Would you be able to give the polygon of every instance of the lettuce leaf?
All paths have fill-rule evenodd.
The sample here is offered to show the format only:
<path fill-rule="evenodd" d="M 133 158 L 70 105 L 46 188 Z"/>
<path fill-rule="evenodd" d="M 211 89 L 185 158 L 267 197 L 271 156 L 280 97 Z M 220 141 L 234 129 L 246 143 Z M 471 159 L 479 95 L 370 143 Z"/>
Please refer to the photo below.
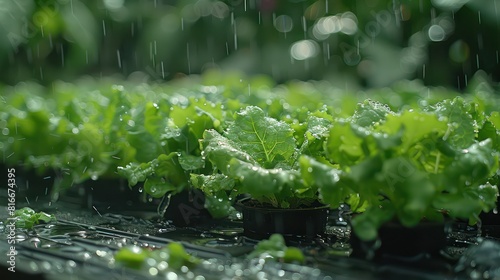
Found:
<path fill-rule="evenodd" d="M 264 111 L 258 107 L 254 106 L 249 106 L 236 113 L 235 123 L 226 130 L 225 136 L 230 140 L 237 144 L 241 150 L 247 153 L 257 162 L 265 168 L 274 167 L 279 163 L 284 162 L 288 162 L 293 154 L 296 146 L 292 128 L 286 123 L 266 116 Z"/>

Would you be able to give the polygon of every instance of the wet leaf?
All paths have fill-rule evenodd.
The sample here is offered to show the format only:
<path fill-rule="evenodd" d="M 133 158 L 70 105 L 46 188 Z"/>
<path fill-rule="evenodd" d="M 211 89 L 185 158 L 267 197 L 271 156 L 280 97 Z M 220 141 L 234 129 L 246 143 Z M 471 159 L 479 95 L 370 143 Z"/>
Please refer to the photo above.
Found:
<path fill-rule="evenodd" d="M 304 255 L 300 249 L 293 247 L 287 247 L 284 239 L 281 234 L 273 234 L 266 240 L 262 240 L 256 245 L 254 249 L 251 253 L 247 255 L 247 258 L 263 257 L 267 259 L 281 260 L 285 262 L 291 263 L 296 262 L 300 263 L 304 263 L 305 259 Z"/>
<path fill-rule="evenodd" d="M 354 232 L 360 239 L 364 241 L 368 241 L 375 240 L 378 235 L 378 230 L 381 225 L 393 219 L 395 213 L 393 209 L 390 204 L 386 204 L 385 207 L 381 207 L 377 206 L 373 207 L 369 207 L 366 211 L 353 217 L 351 222 Z"/>
<path fill-rule="evenodd" d="M 351 124 L 346 121 L 338 120 L 332 126 L 330 130 L 328 138 L 325 143 L 325 148 L 327 157 L 333 162 L 342 165 L 349 165 L 355 163 L 363 154 L 363 150 L 361 146 L 362 139 L 357 136 L 352 129 Z"/>
<path fill-rule="evenodd" d="M 165 194 L 170 193 L 176 193 L 181 191 L 183 187 L 179 188 L 178 186 L 173 185 L 167 181 L 163 178 L 153 177 L 149 177 L 145 180 L 144 187 L 144 191 L 148 194 L 155 198 L 160 198 L 164 196 Z"/>
<path fill-rule="evenodd" d="M 452 100 L 445 100 L 437 104 L 434 108 L 436 114 L 440 117 L 444 117 L 450 125 L 453 131 L 450 136 L 450 140 L 453 145 L 462 148 L 466 148 L 474 143 L 476 126 L 470 111 L 473 105 L 460 97 L 457 97 Z"/>
<path fill-rule="evenodd" d="M 177 242 L 171 242 L 159 251 L 168 252 L 169 256 L 168 263 L 171 268 L 178 270 L 185 266 L 191 268 L 197 265 L 201 261 L 195 257 L 188 254 L 185 250 L 183 245 Z"/>
<path fill-rule="evenodd" d="M 118 167 L 118 174 L 127 178 L 130 187 L 140 182 L 146 181 L 148 178 L 153 177 L 148 185 L 148 190 L 155 190 L 150 194 L 156 197 L 165 192 L 174 189 L 179 192 L 188 184 L 188 177 L 179 162 L 179 154 L 174 152 L 167 154 L 161 154 L 156 158 L 146 163 L 137 164 L 133 162 L 124 167 Z M 164 183 L 160 182 L 163 177 Z"/>
<path fill-rule="evenodd" d="M 227 174 L 228 172 L 227 168 L 229 163 L 231 159 L 235 158 L 254 164 L 258 164 L 249 154 L 242 150 L 240 148 L 236 143 L 221 135 L 217 131 L 213 130 L 206 130 L 203 137 L 202 144 L 204 148 L 204 153 L 207 159 L 211 161 L 213 165 L 217 167 L 222 173 Z"/>
<path fill-rule="evenodd" d="M 180 152 L 180 156 L 178 158 L 179 164 L 181 165 L 182 169 L 192 171 L 190 170 L 195 170 L 203 168 L 205 164 L 204 159 L 200 156 L 188 154 L 187 153 L 183 151 L 184 152 Z"/>
<path fill-rule="evenodd" d="M 287 161 L 293 154 L 295 150 L 295 141 L 293 137 L 293 129 L 286 123 L 266 116 L 263 110 L 254 106 L 249 106 L 235 114 L 236 118 L 234 124 L 229 127 L 225 136 L 239 146 L 244 151 L 264 167 L 274 167 L 280 161 Z"/>
<path fill-rule="evenodd" d="M 355 112 L 351 118 L 352 123 L 362 127 L 367 127 L 375 125 L 377 123 L 385 120 L 387 115 L 393 113 L 388 106 L 379 102 L 371 100 L 366 100 L 362 103 L 359 103 L 357 107 Z"/>
<path fill-rule="evenodd" d="M 339 206 L 348 196 L 351 192 L 350 189 L 339 183 L 341 171 L 333 167 L 334 166 L 324 164 L 308 156 L 302 156 L 299 160 L 301 176 L 307 186 L 309 186 L 319 190 L 320 197 L 322 202 L 331 206 L 329 207 L 335 208 Z"/>
<path fill-rule="evenodd" d="M 128 246 L 120 249 L 114 256 L 116 262 L 123 264 L 125 266 L 135 269 L 142 269 L 146 264 L 146 260 L 151 259 L 155 260 L 157 262 L 165 261 L 168 263 L 168 267 L 174 270 L 179 270 L 184 266 L 191 268 L 197 265 L 200 261 L 199 259 L 188 254 L 181 243 L 175 242 L 171 242 L 162 248 L 157 250 L 149 251 L 143 249 L 137 246 Z"/>
<path fill-rule="evenodd" d="M 14 211 L 14 217 L 15 223 L 17 228 L 31 229 L 35 225 L 41 222 L 46 223 L 57 220 L 54 216 L 41 211 L 37 212 L 32 209 L 28 207 L 24 207 Z"/>
<path fill-rule="evenodd" d="M 194 187 L 202 190 L 205 194 L 205 207 L 214 218 L 221 218 L 226 217 L 234 213 L 236 211 L 232 206 L 231 197 L 227 194 L 233 190 L 235 184 L 235 180 L 225 175 L 221 174 L 204 175 L 202 174 L 190 174 L 190 180 Z"/>
<path fill-rule="evenodd" d="M 116 262 L 121 263 L 127 267 L 129 267 L 135 269 L 139 269 L 143 266 L 144 262 L 148 256 L 148 252 L 143 249 L 139 247 L 134 245 L 135 246 L 129 246 L 122 248 L 116 253 L 114 257 Z"/>

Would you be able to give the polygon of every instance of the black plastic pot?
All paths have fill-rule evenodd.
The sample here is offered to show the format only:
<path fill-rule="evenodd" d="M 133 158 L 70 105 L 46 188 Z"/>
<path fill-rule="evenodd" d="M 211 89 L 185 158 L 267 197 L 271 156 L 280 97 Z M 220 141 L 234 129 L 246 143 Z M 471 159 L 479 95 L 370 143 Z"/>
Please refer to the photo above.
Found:
<path fill-rule="evenodd" d="M 205 196 L 201 190 L 195 189 L 190 190 L 185 190 L 177 194 L 171 196 L 168 202 L 168 206 L 163 216 L 166 219 L 172 221 L 174 225 L 182 227 L 199 225 L 211 219 L 209 212 L 204 208 Z"/>
<path fill-rule="evenodd" d="M 486 213 L 482 213 L 480 214 L 481 226 L 481 231 L 484 236 L 489 236 L 493 237 L 500 238 L 500 213 L 498 212 L 500 209 L 500 199 L 497 203 L 497 208 L 494 210 L 490 212 Z"/>
<path fill-rule="evenodd" d="M 397 222 L 389 222 L 382 225 L 378 232 L 378 239 L 373 241 L 366 242 L 359 239 L 353 231 L 351 234 L 351 246 L 353 250 L 352 256 L 378 260 L 390 258 L 402 258 L 408 260 L 417 260 L 428 255 L 439 256 L 442 249 L 446 246 L 447 226 L 447 222 L 436 222 L 424 221 L 414 227 L 405 227 Z"/>
<path fill-rule="evenodd" d="M 319 203 L 309 208 L 288 209 L 266 208 L 253 205 L 252 200 L 247 198 L 239 201 L 237 205 L 243 216 L 243 227 L 245 236 L 254 239 L 263 239 L 267 238 L 274 233 L 281 233 L 285 238 L 290 237 L 303 237 L 312 238 L 325 233 L 329 210 L 329 206 L 326 206 Z"/>

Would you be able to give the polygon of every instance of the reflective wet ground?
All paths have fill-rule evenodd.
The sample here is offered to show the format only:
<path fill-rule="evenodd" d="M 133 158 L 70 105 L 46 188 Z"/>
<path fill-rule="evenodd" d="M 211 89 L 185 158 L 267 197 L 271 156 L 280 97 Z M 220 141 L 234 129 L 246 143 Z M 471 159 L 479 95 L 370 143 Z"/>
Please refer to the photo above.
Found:
<path fill-rule="evenodd" d="M 281 263 L 260 258 L 249 259 L 246 255 L 252 251 L 257 241 L 243 236 L 242 222 L 239 218 L 214 221 L 208 218 L 192 225 L 178 226 L 160 217 L 154 207 L 141 207 L 136 205 L 121 207 L 85 207 L 71 199 L 62 199 L 53 203 L 39 199 L 28 203 L 18 203 L 17 208 L 29 206 L 37 211 L 43 211 L 56 215 L 57 222 L 37 225 L 31 230 L 16 229 L 16 278 L 22 275 L 28 279 L 217 279 L 407 279 L 500 279 L 500 240 L 466 224 L 454 224 L 448 234 L 447 245 L 439 256 L 422 255 L 414 258 L 404 258 L 393 256 L 370 260 L 351 254 L 350 232 L 345 221 L 349 214 L 332 210 L 325 235 L 312 239 L 306 239 L 299 236 L 287 239 L 287 245 L 301 248 L 307 257 L 304 265 Z M 183 267 L 179 270 L 170 269 L 166 261 L 151 259 L 139 270 L 124 267 L 114 261 L 114 252 L 125 246 L 138 246 L 152 251 L 173 241 L 181 241 L 188 252 L 202 259 L 202 263 L 194 268 Z M 2 275 L 13 277 L 7 269 L 9 247 L 5 223 L 0 225 L 0 258 L 2 262 Z M 2 211 L 2 222 L 6 219 L 6 213 Z"/>

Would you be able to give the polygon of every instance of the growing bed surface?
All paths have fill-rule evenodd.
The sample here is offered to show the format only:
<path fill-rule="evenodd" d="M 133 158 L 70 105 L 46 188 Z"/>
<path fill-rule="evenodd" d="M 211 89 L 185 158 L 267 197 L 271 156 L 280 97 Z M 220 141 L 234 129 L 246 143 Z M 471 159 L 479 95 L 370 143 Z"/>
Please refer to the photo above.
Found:
<path fill-rule="evenodd" d="M 350 256 L 349 231 L 341 217 L 347 217 L 332 210 L 326 233 L 314 240 L 297 238 L 288 241 L 288 245 L 300 248 L 306 256 L 305 264 L 291 264 L 257 258 L 250 259 L 246 257 L 253 249 L 257 241 L 242 236 L 241 220 L 208 220 L 202 223 L 185 227 L 178 227 L 160 218 L 151 207 L 135 207 L 131 209 L 123 205 L 88 209 L 68 195 L 53 203 L 49 203 L 46 196 L 41 196 L 35 201 L 30 201 L 29 207 L 55 215 L 58 221 L 33 226 L 32 230 L 17 229 L 16 235 L 18 255 L 16 261 L 16 272 L 31 279 L 84 279 L 106 278 L 114 279 L 297 279 L 465 279 L 481 272 L 481 263 L 477 263 L 475 268 L 469 265 L 474 256 L 466 260 L 460 258 L 468 248 L 480 248 L 477 243 L 483 244 L 476 229 L 456 225 L 448 236 L 447 245 L 441 256 L 409 259 L 394 257 L 385 257 L 376 261 L 369 261 L 358 257 Z M 193 268 L 162 269 L 160 263 L 147 263 L 140 269 L 132 269 L 114 261 L 114 254 L 122 247 L 134 245 L 151 250 L 155 250 L 175 241 L 181 242 L 188 253 L 201 259 L 202 263 Z M 2 226 L 1 256 L 5 260 L 8 248 L 5 227 Z M 484 238 L 496 246 L 500 244 L 492 236 Z M 29 204 L 23 202 L 18 204 L 18 208 Z M 489 273 L 498 273 L 492 269 Z M 485 251 L 479 253 L 484 256 Z"/>

